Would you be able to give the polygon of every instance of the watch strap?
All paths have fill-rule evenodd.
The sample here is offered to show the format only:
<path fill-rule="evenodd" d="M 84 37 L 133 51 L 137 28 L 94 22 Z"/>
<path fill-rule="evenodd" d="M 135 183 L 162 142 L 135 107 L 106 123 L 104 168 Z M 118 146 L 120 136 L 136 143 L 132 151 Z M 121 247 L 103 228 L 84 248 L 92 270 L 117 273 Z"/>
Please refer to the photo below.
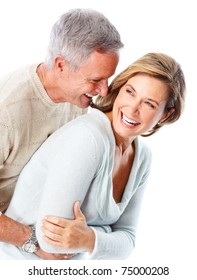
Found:
<path fill-rule="evenodd" d="M 38 241 L 36 237 L 36 231 L 34 226 L 30 226 L 31 228 L 31 233 L 28 240 L 22 245 L 22 250 L 27 252 L 34 253 L 34 252 L 38 250 Z M 32 250 L 30 251 L 25 248 L 29 247 L 26 245 L 32 245 L 31 247 L 34 249 L 30 249 Z M 33 252 L 31 251 L 33 250 Z"/>

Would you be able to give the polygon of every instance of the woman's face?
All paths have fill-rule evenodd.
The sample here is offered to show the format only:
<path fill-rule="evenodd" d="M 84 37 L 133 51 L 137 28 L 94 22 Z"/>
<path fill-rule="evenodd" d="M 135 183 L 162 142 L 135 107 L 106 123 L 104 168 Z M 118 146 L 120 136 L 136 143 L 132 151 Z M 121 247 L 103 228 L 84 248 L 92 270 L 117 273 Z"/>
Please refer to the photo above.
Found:
<path fill-rule="evenodd" d="M 155 78 L 145 74 L 137 74 L 137 75 L 129 79 L 125 85 L 121 88 L 117 97 L 114 103 L 113 109 L 112 124 L 115 135 L 128 141 L 132 141 L 136 136 L 141 135 L 148 131 L 155 126 L 158 122 L 167 117 L 170 113 L 164 114 L 164 110 L 168 97 L 168 90 L 166 85 L 161 81 Z"/>

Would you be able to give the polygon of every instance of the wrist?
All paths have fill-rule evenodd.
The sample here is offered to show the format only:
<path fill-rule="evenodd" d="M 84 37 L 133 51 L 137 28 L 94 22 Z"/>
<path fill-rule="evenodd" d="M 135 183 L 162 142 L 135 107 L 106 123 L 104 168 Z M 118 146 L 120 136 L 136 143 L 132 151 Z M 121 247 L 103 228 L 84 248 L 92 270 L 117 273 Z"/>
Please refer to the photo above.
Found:
<path fill-rule="evenodd" d="M 35 227 L 33 226 L 29 226 L 29 229 L 30 231 L 28 239 L 26 240 L 22 246 L 22 250 L 29 253 L 33 253 L 37 251 L 38 249 L 38 242 L 36 236 Z"/>
<path fill-rule="evenodd" d="M 26 225 L 22 225 L 21 227 L 22 235 L 20 240 L 20 244 L 19 244 L 16 246 L 22 247 L 24 243 L 28 240 L 30 236 L 32 231 L 31 226 Z"/>
<path fill-rule="evenodd" d="M 89 231 L 87 243 L 87 248 L 90 253 L 92 253 L 94 249 L 95 243 L 95 234 L 92 228 L 90 226 L 88 229 Z"/>

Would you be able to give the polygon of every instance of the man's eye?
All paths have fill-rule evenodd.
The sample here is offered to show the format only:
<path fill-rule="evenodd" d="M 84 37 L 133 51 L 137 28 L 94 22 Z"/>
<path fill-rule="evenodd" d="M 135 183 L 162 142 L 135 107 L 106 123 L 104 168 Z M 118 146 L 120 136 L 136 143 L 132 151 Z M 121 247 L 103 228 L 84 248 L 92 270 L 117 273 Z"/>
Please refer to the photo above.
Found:
<path fill-rule="evenodd" d="M 93 84 L 97 84 L 102 80 L 97 80 L 91 79 L 88 81 Z"/>

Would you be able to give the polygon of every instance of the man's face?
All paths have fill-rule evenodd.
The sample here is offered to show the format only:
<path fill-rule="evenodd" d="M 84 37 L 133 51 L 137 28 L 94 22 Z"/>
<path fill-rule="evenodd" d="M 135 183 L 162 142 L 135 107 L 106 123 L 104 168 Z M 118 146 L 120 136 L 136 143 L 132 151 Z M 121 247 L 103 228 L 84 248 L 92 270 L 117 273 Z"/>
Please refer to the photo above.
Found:
<path fill-rule="evenodd" d="M 68 65 L 62 68 L 58 82 L 58 90 L 61 95 L 61 102 L 69 102 L 74 104 L 82 108 L 88 107 L 93 97 L 99 94 L 102 96 L 106 96 L 108 91 L 108 80 L 114 73 L 116 69 L 119 59 L 118 54 L 105 54 L 94 51 L 90 56 L 86 62 L 81 67 L 74 71 L 69 69 Z"/>

